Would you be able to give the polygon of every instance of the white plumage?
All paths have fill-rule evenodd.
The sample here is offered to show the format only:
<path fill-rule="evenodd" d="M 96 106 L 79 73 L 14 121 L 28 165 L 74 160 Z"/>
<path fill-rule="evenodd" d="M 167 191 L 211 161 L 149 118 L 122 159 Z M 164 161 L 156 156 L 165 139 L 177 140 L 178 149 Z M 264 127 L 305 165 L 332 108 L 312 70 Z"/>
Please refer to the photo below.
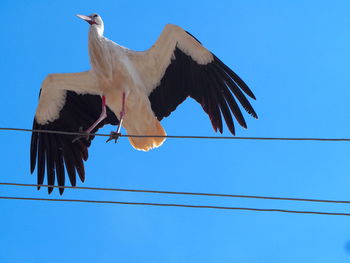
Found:
<path fill-rule="evenodd" d="M 78 131 L 95 132 L 106 123 L 122 125 L 130 135 L 167 135 L 159 121 L 168 115 L 189 96 L 198 101 L 209 116 L 214 129 L 223 132 L 222 118 L 223 116 L 230 131 L 234 134 L 233 114 L 241 126 L 246 127 L 245 121 L 235 98 L 236 97 L 246 111 L 254 117 L 258 116 L 243 93 L 255 99 L 254 95 L 245 83 L 230 69 L 190 34 L 176 25 L 166 25 L 157 41 L 149 50 L 141 52 L 132 51 L 113 42 L 103 36 L 104 25 L 100 16 L 95 13 L 89 16 L 77 15 L 90 24 L 88 41 L 91 69 L 82 73 L 51 74 L 43 81 L 39 103 L 36 112 L 33 127 L 39 129 Z M 76 184 L 76 172 L 83 181 L 85 176 L 83 161 L 89 156 L 87 150 L 93 137 L 81 137 L 75 138 L 71 136 L 40 133 L 33 133 L 31 145 L 31 171 L 38 163 L 38 184 L 43 184 L 46 166 L 48 180 L 48 184 L 53 185 L 56 177 L 60 187 L 64 185 L 66 168 L 72 185 Z M 160 146 L 166 138 L 129 138 L 134 148 L 145 151 Z"/>

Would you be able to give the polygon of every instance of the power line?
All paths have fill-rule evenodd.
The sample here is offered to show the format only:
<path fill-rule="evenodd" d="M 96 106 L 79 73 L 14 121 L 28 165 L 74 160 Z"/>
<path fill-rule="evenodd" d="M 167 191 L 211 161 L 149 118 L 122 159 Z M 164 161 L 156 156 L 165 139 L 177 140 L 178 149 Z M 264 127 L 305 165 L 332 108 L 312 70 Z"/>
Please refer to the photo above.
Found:
<path fill-rule="evenodd" d="M 184 139 L 219 139 L 242 140 L 252 140 L 285 141 L 316 141 L 339 142 L 350 142 L 350 138 L 319 138 L 305 137 L 295 138 L 289 137 L 291 138 L 285 137 L 248 137 L 214 136 L 201 136 L 179 135 L 142 135 L 122 134 L 118 137 L 124 137 L 143 138 L 147 137 L 156 138 Z M 47 133 L 60 134 L 65 135 L 86 136 L 86 133 L 72 132 L 61 131 L 53 130 L 38 130 L 18 128 L 6 128 L 2 127 L 4 128 L 0 128 L 1 131 L 19 131 L 26 132 Z M 90 136 L 95 136 L 110 137 L 110 134 L 91 133 Z"/>
<path fill-rule="evenodd" d="M 346 204 L 350 204 L 350 201 L 340 200 L 315 199 L 307 198 L 280 197 L 265 196 L 247 195 L 226 194 L 210 193 L 187 192 L 179 191 L 150 190 L 131 189 L 115 188 L 93 187 L 66 186 L 44 185 L 33 184 L 12 183 L 0 182 L 0 185 L 12 186 L 35 187 L 45 187 L 60 188 L 64 188 L 82 190 L 93 190 L 106 191 L 129 192 L 161 194 L 183 195 L 202 196 L 220 197 L 237 198 L 260 199 L 288 201 L 316 202 L 321 203 L 329 203 Z"/>
<path fill-rule="evenodd" d="M 157 203 L 135 202 L 108 201 L 93 200 L 73 199 L 60 199 L 42 198 L 22 197 L 18 197 L 0 196 L 0 199 L 17 200 L 45 201 L 62 202 L 73 202 L 88 203 L 109 204 L 113 204 L 136 205 L 151 206 L 174 207 L 198 208 L 207 209 L 233 210 L 251 211 L 260 212 L 280 212 L 285 213 L 308 214 L 326 215 L 343 216 L 350 216 L 350 213 L 323 212 L 317 211 L 304 211 L 296 210 L 274 209 L 255 208 L 243 207 L 233 207 L 221 206 L 199 205 L 176 204 L 172 203 Z"/>

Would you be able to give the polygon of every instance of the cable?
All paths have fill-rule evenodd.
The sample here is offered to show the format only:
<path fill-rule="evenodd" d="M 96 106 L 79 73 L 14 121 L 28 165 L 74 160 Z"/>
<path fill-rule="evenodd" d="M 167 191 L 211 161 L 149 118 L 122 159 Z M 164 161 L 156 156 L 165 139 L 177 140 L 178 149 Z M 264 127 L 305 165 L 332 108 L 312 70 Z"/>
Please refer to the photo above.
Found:
<path fill-rule="evenodd" d="M 185 192 L 175 191 L 153 190 L 126 189 L 118 188 L 89 187 L 69 186 L 42 185 L 34 184 L 10 183 L 0 182 L 0 185 L 14 186 L 33 187 L 43 187 L 62 188 L 88 190 L 112 191 L 125 192 L 149 193 L 160 194 L 186 195 L 203 196 L 219 197 L 238 198 L 263 199 L 273 200 L 292 201 L 312 202 L 325 203 L 350 204 L 350 201 L 336 200 L 315 199 L 305 198 L 278 197 L 265 196 L 245 195 L 226 194 L 208 193 Z"/>
<path fill-rule="evenodd" d="M 38 187 L 39 186 L 43 187 L 66 188 L 93 190 L 118 191 L 150 193 L 163 194 L 173 194 L 207 196 L 245 198 L 264 199 L 277 200 L 298 201 L 313 202 L 336 203 L 350 204 L 350 201 L 330 200 L 298 198 L 273 197 L 267 196 L 234 195 L 230 194 L 199 193 L 187 192 L 164 191 L 150 190 L 125 189 L 111 188 L 85 187 L 56 186 L 50 185 L 22 184 L 16 183 L 0 183 L 0 185 L 9 185 Z M 344 213 L 319 212 L 315 211 L 304 211 L 275 209 L 259 209 L 255 208 L 233 207 L 209 206 L 174 204 L 144 203 L 123 202 L 109 201 L 85 200 L 63 199 L 34 198 L 16 197 L 8 197 L 0 196 L 0 199 L 48 201 L 59 201 L 76 202 L 118 204 L 139 205 L 162 206 L 183 207 L 200 208 L 209 208 L 216 209 L 237 210 L 258 211 L 275 212 L 296 213 L 330 215 L 337 215 L 350 216 L 350 214 Z M 120 137 L 157 137 L 172 138 L 195 139 L 225 139 L 248 140 L 271 140 L 294 141 L 350 141 L 350 138 L 300 138 L 254 137 L 228 137 L 220 136 L 222 137 L 214 136 L 174 136 L 168 135 L 164 136 L 154 135 L 120 135 Z M 85 135 L 87 134 L 76 132 L 55 131 L 51 130 L 37 130 L 17 128 L 0 128 L 0 130 L 9 131 L 21 131 L 28 132 L 49 133 L 69 135 Z M 109 137 L 110 134 L 97 134 L 89 134 L 92 136 L 102 136 Z"/>
<path fill-rule="evenodd" d="M 202 205 L 189 205 L 183 204 L 161 203 L 156 203 L 134 202 L 107 201 L 91 200 L 69 199 L 58 199 L 42 198 L 20 197 L 16 197 L 0 196 L 0 199 L 17 200 L 45 201 L 64 202 L 73 202 L 88 203 L 109 204 L 113 204 L 136 205 L 152 206 L 175 207 L 198 208 L 210 209 L 233 210 L 255 211 L 258 212 L 279 212 L 286 213 L 309 214 L 325 215 L 346 216 L 350 216 L 350 214 L 348 213 L 324 212 L 314 211 L 286 210 L 284 209 L 267 209 L 259 208 L 237 207 L 216 206 Z"/>
<path fill-rule="evenodd" d="M 242 140 L 267 140 L 272 141 L 270 140 L 287 141 L 317 141 L 340 142 L 350 142 L 350 138 L 306 138 L 308 137 L 300 138 L 296 138 L 274 137 L 235 137 L 227 136 L 229 137 L 221 136 L 191 136 L 183 135 L 185 136 L 179 135 L 143 135 L 122 134 L 118 137 L 126 137 L 141 138 L 150 137 L 154 138 L 187 139 L 219 139 Z M 29 132 L 46 133 L 50 133 L 68 135 L 83 136 L 87 135 L 84 133 L 74 132 L 70 132 L 51 130 L 37 130 L 17 128 L 0 128 L 0 130 L 5 131 L 20 131 Z M 97 136 L 110 137 L 110 134 L 91 133 L 90 136 Z"/>

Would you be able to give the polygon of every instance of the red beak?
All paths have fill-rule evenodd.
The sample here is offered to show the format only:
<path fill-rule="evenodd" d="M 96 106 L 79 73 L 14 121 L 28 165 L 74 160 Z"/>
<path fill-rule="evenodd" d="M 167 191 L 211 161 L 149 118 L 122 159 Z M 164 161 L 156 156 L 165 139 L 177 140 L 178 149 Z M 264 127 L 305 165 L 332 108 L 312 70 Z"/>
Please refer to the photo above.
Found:
<path fill-rule="evenodd" d="M 90 25 L 95 24 L 95 21 L 91 18 L 93 17 L 78 14 L 76 16 L 82 19 L 90 24 Z"/>

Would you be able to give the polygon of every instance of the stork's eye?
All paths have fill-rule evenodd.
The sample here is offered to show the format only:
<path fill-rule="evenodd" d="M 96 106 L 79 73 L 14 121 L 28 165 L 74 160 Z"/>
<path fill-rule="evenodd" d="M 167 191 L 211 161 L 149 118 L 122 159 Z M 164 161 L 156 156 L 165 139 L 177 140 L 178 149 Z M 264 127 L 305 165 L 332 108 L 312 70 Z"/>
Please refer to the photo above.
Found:
<path fill-rule="evenodd" d="M 94 17 L 92 18 L 97 18 L 99 16 L 96 14 L 92 16 Z"/>

